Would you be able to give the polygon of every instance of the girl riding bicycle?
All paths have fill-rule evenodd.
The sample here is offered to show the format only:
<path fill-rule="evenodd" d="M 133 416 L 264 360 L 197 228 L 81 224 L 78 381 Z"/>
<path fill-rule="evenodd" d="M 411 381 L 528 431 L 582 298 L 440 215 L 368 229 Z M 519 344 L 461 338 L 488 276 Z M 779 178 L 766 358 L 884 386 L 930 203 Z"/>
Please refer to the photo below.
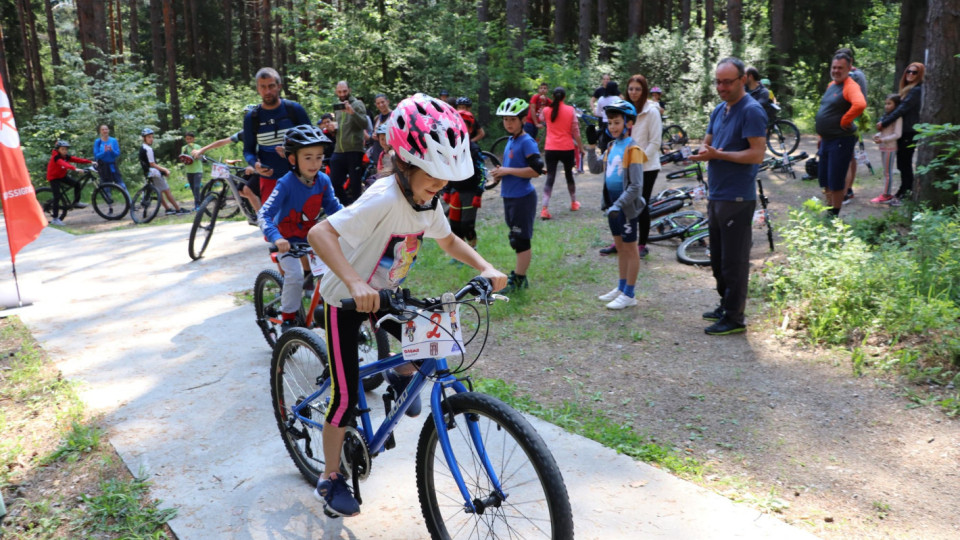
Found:
<path fill-rule="evenodd" d="M 448 181 L 461 181 L 473 175 L 468 132 L 460 116 L 446 103 L 422 94 L 417 94 L 400 102 L 388 121 L 388 143 L 394 151 L 392 175 L 380 179 L 354 203 L 313 228 L 308 234 L 310 244 L 330 270 L 322 282 L 327 353 L 332 386 L 322 434 L 325 466 L 315 493 L 328 512 L 343 516 L 359 515 L 359 506 L 340 472 L 340 456 L 346 430 L 356 413 L 358 382 L 357 334 L 361 324 L 380 309 L 379 289 L 397 288 L 414 262 L 423 237 L 434 238 L 446 253 L 480 271 L 498 291 L 506 285 L 506 277 L 453 233 L 436 199 Z M 408 364 L 386 375 L 399 396 L 417 368 Z M 341 309 L 343 298 L 354 298 L 357 307 L 355 312 Z M 412 416 L 419 414 L 419 403 L 413 403 L 406 413 Z M 399 336 L 399 325 L 385 328 Z"/>

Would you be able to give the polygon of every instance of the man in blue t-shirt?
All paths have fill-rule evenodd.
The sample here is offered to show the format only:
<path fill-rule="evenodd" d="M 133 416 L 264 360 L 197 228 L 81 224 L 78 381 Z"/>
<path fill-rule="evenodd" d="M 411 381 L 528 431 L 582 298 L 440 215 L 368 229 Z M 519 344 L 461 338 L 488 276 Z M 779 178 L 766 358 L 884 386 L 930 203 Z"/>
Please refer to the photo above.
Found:
<path fill-rule="evenodd" d="M 749 260 L 752 243 L 752 223 L 756 202 L 756 175 L 765 153 L 765 141 L 767 117 L 761 105 L 745 92 L 745 67 L 742 61 L 729 56 L 718 63 L 715 73 L 715 83 L 718 94 L 723 101 L 711 114 L 705 138 L 699 151 L 691 160 L 708 162 L 709 189 L 708 202 L 709 234 L 711 265 L 721 299 L 720 305 L 712 311 L 703 314 L 703 319 L 716 321 L 704 330 L 708 335 L 724 335 L 746 331 L 744 315 L 749 276 Z"/>
<path fill-rule="evenodd" d="M 537 206 L 536 190 L 530 180 L 542 174 L 544 169 L 538 146 L 535 140 L 523 130 L 523 119 L 528 109 L 528 105 L 524 100 L 516 98 L 508 98 L 498 107 L 497 116 L 502 117 L 504 128 L 510 136 L 505 148 L 501 166 L 490 172 L 496 178 L 501 179 L 501 195 L 504 205 L 504 216 L 509 229 L 508 239 L 516 254 L 517 260 L 515 270 L 510 272 L 507 285 L 503 292 L 508 294 L 528 287 L 527 272 L 532 258 L 531 243 Z"/>
<path fill-rule="evenodd" d="M 292 127 L 311 123 L 305 109 L 298 103 L 280 98 L 282 89 L 280 76 L 274 68 L 264 67 L 256 73 L 256 88 L 263 102 L 244 116 L 243 127 L 244 157 L 260 176 L 260 192 L 262 202 L 268 198 L 278 179 L 290 171 L 290 166 L 285 157 L 283 149 L 284 134 Z"/>

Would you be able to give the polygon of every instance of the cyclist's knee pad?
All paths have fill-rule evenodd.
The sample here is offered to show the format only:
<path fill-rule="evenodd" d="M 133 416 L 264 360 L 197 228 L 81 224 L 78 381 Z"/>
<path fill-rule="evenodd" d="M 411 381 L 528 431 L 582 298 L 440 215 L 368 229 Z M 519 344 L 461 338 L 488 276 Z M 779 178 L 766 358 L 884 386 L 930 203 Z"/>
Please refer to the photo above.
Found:
<path fill-rule="evenodd" d="M 512 249 L 517 253 L 521 253 L 531 249 L 531 243 L 530 239 L 524 238 L 519 238 L 512 234 L 509 237 L 510 244 Z"/>

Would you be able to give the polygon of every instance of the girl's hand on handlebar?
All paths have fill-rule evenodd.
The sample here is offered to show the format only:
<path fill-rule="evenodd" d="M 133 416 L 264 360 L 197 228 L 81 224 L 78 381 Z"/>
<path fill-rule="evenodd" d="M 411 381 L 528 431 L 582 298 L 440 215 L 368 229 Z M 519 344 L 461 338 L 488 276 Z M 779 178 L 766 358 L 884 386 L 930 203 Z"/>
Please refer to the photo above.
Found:
<path fill-rule="evenodd" d="M 495 268 L 491 268 L 482 272 L 481 276 L 487 279 L 491 284 L 494 292 L 501 290 L 507 285 L 507 276 Z"/>
<path fill-rule="evenodd" d="M 283 238 L 276 240 L 275 244 L 279 253 L 285 253 L 289 251 L 291 246 L 289 241 Z"/>
<path fill-rule="evenodd" d="M 351 296 L 356 304 L 356 311 L 367 313 L 374 313 L 380 310 L 380 299 L 379 292 L 371 287 L 366 282 L 360 281 L 352 282 L 348 285 Z"/>

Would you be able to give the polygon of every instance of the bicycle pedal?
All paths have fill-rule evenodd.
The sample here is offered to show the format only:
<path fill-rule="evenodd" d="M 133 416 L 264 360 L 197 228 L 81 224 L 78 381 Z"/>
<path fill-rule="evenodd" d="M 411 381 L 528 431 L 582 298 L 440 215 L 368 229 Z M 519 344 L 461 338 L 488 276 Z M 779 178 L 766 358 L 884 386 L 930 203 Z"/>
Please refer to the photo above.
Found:
<path fill-rule="evenodd" d="M 342 516 L 331 511 L 326 507 L 326 504 L 324 504 L 323 509 L 323 513 L 328 517 L 333 519 L 337 519 L 342 517 Z"/>
<path fill-rule="evenodd" d="M 388 437 L 384 444 L 384 448 L 388 450 L 392 449 L 396 446 L 394 434 L 392 432 Z"/>

